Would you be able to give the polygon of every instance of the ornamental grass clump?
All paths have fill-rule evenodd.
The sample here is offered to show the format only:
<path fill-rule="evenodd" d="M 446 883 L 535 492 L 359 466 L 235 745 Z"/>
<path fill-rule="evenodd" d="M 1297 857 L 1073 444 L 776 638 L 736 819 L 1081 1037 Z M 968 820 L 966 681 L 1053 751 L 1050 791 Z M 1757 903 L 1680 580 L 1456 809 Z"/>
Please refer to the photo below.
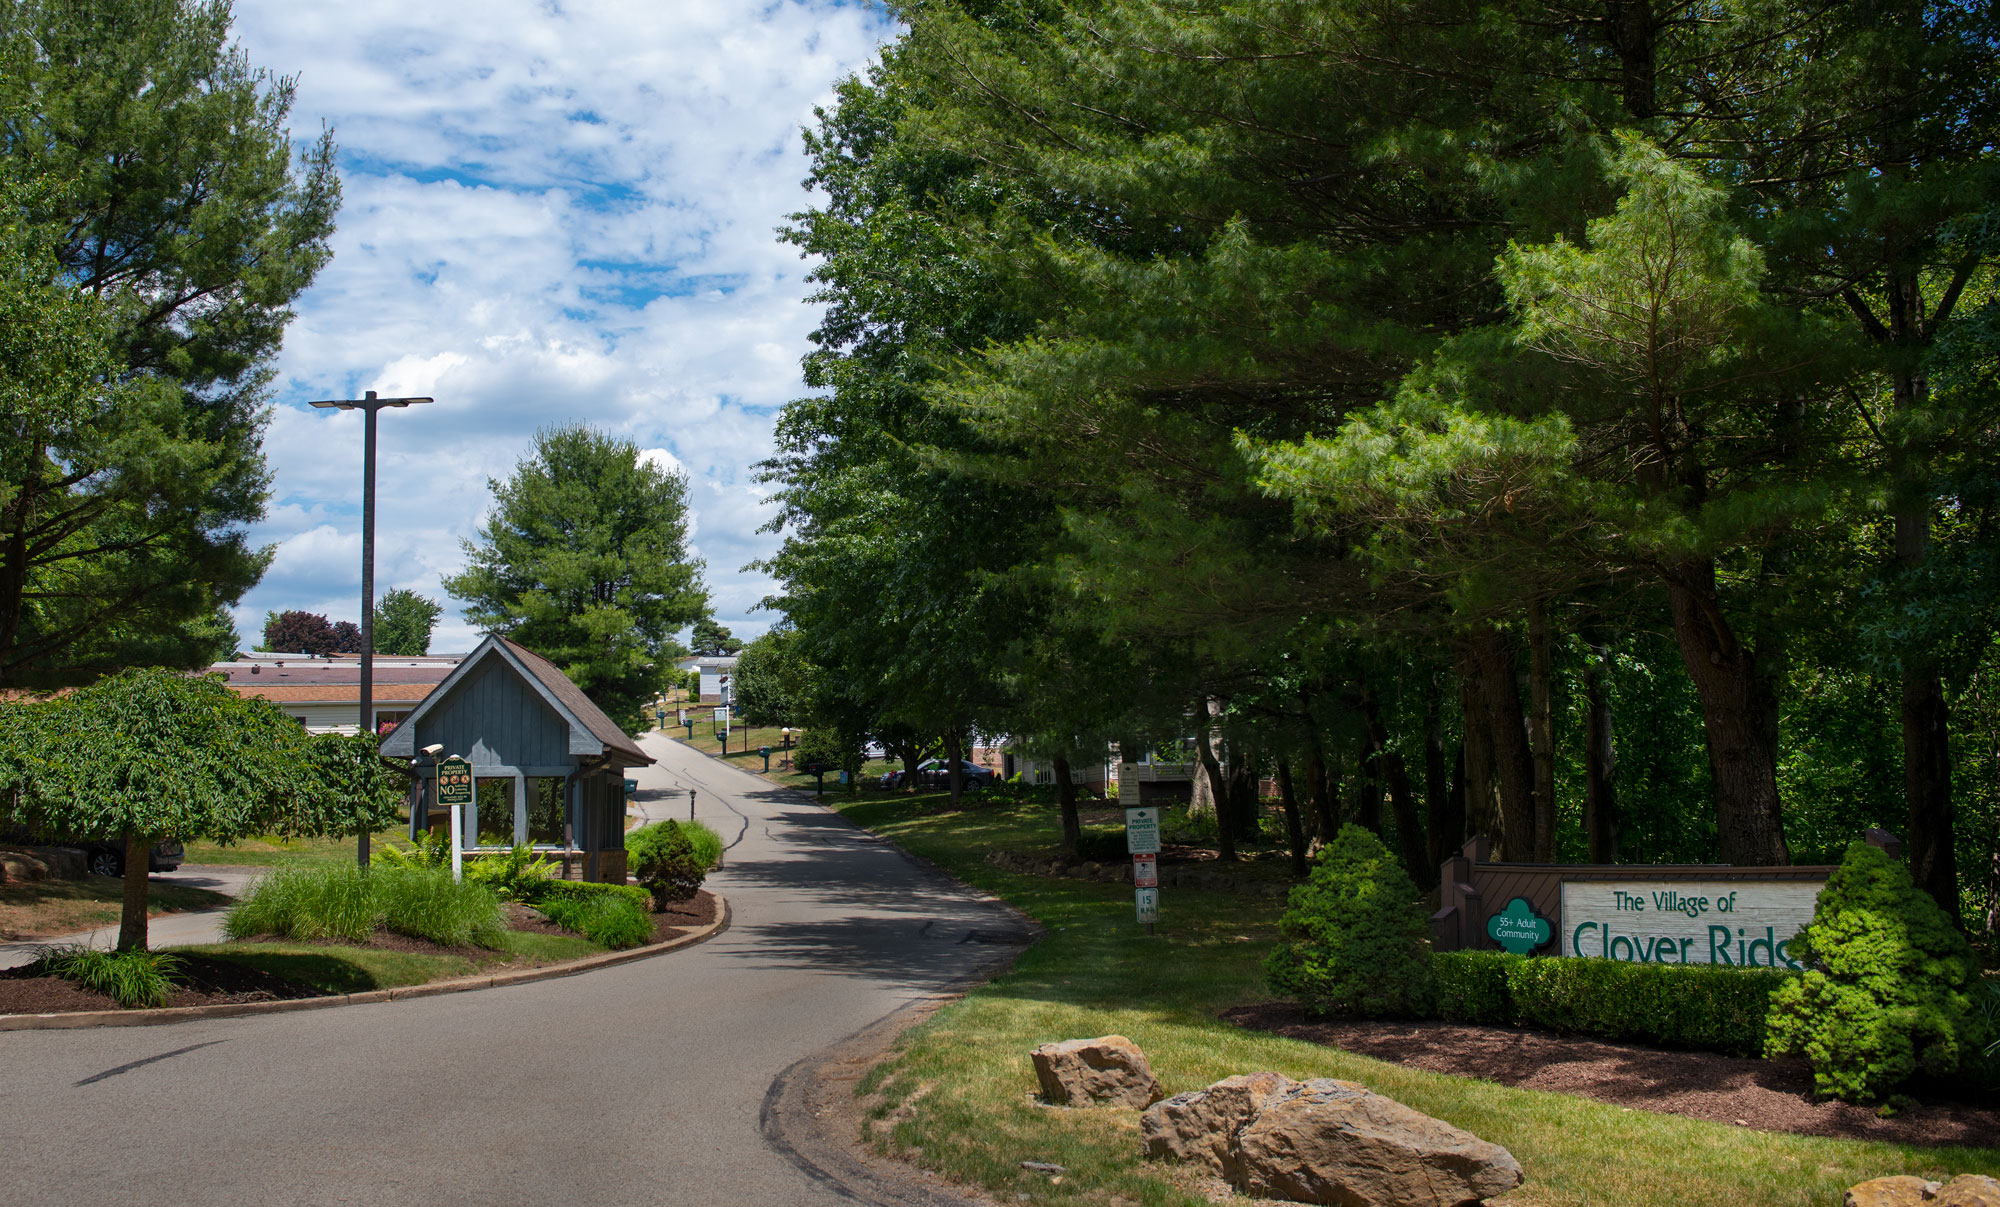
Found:
<path fill-rule="evenodd" d="M 447 869 L 383 869 L 369 875 L 373 899 L 382 926 L 387 930 L 447 946 L 476 946 L 493 949 L 500 948 L 506 921 L 501 902 L 492 889 L 469 879 L 455 883 Z"/>
<path fill-rule="evenodd" d="M 334 939 L 365 943 L 377 926 L 378 915 L 369 890 L 369 876 L 352 865 L 281 867 L 258 879 L 251 888 L 228 912 L 221 927 L 230 939 L 240 940 L 260 935 L 275 935 L 298 940 Z"/>
<path fill-rule="evenodd" d="M 1881 1098 L 1918 1073 L 1941 1078 L 1958 1074 L 1991 1040 L 1989 1023 L 1977 1008 L 1980 968 L 1969 943 L 1935 902 L 1916 886 L 1907 868 L 1876 847 L 1855 841 L 1820 894 L 1812 922 L 1789 947 L 1807 970 L 1774 993 L 1767 1022 L 1767 1056 L 1803 1056 L 1812 1067 L 1816 1092 L 1860 1103 Z"/>
<path fill-rule="evenodd" d="M 159 1008 L 166 1004 L 173 990 L 173 981 L 181 971 L 182 961 L 174 954 L 137 949 L 110 951 L 73 943 L 45 948 L 30 967 L 31 974 L 51 975 L 112 998 L 122 1008 Z"/>
<path fill-rule="evenodd" d="M 623 895 L 607 894 L 553 895 L 544 899 L 537 907 L 549 921 L 605 948 L 622 949 L 637 946 L 650 941 L 655 933 L 652 918 L 643 905 Z"/>
<path fill-rule="evenodd" d="M 1436 989 L 1429 951 L 1427 923 L 1416 884 L 1374 834 L 1349 823 L 1317 857 L 1308 882 L 1293 888 L 1280 926 L 1285 941 L 1265 960 L 1265 975 L 1275 991 L 1297 998 L 1309 1011 L 1378 1017 L 1421 1016 L 1431 1009 Z"/>
<path fill-rule="evenodd" d="M 719 834 L 706 824 L 698 821 L 676 822 L 691 843 L 697 860 L 704 870 L 711 870 L 720 864 L 724 853 L 724 844 Z"/>
<path fill-rule="evenodd" d="M 454 882 L 448 868 L 377 866 L 365 873 L 349 864 L 282 868 L 260 879 L 224 918 L 223 931 L 230 938 L 239 940 L 265 934 L 299 940 L 332 939 L 365 944 L 379 928 L 449 946 L 499 947 L 506 920 L 495 892 L 472 881 Z"/>

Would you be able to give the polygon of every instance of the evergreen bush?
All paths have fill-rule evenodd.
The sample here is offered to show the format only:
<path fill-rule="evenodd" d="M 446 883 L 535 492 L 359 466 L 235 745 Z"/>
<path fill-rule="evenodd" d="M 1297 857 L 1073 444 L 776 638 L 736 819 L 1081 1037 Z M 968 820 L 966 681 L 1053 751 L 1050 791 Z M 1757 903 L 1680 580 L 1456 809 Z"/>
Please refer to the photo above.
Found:
<path fill-rule="evenodd" d="M 1104 863 L 1115 863 L 1129 858 L 1125 832 L 1121 829 L 1111 829 L 1092 827 L 1082 827 L 1079 832 L 1076 854 L 1079 859 Z"/>
<path fill-rule="evenodd" d="M 548 880 L 534 886 L 532 898 L 526 903 L 542 908 L 549 901 L 570 900 L 601 896 L 611 896 L 626 899 L 641 910 L 649 908 L 651 899 L 646 890 L 635 885 L 580 881 Z"/>
<path fill-rule="evenodd" d="M 1802 1055 L 1812 1067 L 1817 1092 L 1852 1101 L 1869 1101 L 1885 1096 L 1918 1072 L 1941 1078 L 1956 1075 L 1990 1043 L 1989 1026 L 1973 996 L 1981 990 L 1979 966 L 1969 943 L 1929 895 L 1916 887 L 1907 868 L 1876 847 L 1855 841 L 1818 898 L 1813 921 L 1789 947 L 1807 970 L 1773 997 L 1769 1013 L 1767 1055 Z"/>
<path fill-rule="evenodd" d="M 667 820 L 634 830 L 626 836 L 626 847 L 633 877 L 650 893 L 655 909 L 663 909 L 670 903 L 691 898 L 698 892 L 706 874 L 706 868 L 689 837 L 675 821 Z"/>
<path fill-rule="evenodd" d="M 1374 834 L 1350 823 L 1318 854 L 1308 882 L 1293 888 L 1280 926 L 1284 940 L 1265 962 L 1266 977 L 1275 991 L 1298 998 L 1310 1012 L 1355 1014 L 1368 1017 L 1425 1015 L 1433 1008 L 1436 987 L 1428 943 L 1428 925 L 1416 884 Z"/>

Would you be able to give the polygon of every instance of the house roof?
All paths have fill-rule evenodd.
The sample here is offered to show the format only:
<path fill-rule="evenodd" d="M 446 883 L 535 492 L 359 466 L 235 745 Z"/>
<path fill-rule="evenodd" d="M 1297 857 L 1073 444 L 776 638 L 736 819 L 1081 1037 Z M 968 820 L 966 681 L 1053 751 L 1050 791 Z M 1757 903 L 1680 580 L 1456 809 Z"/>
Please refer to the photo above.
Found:
<path fill-rule="evenodd" d="M 535 652 L 496 635 L 489 635 L 439 684 L 427 694 L 412 713 L 382 740 L 383 754 L 401 757 L 415 757 L 416 723 L 488 658 L 497 658 L 532 685 L 545 703 L 572 726 L 572 743 L 578 741 L 578 729 L 589 736 L 584 746 L 570 745 L 571 752 L 588 751 L 588 741 L 594 741 L 602 754 L 615 755 L 625 766 L 648 765 L 655 761 L 580 690 L 559 667 Z"/>
<path fill-rule="evenodd" d="M 537 653 L 503 638 L 498 642 L 518 658 L 524 669 L 537 680 L 609 750 L 615 750 L 637 764 L 650 766 L 655 760 L 640 749 L 637 743 L 588 698 L 561 669 Z"/>
<path fill-rule="evenodd" d="M 330 684 L 260 683 L 253 681 L 248 683 L 232 683 L 228 685 L 240 696 L 261 698 L 276 702 L 301 703 L 359 703 L 360 693 L 358 683 L 344 684 Z M 373 684 L 372 701 L 376 705 L 420 702 L 437 687 L 432 683 L 379 683 Z"/>

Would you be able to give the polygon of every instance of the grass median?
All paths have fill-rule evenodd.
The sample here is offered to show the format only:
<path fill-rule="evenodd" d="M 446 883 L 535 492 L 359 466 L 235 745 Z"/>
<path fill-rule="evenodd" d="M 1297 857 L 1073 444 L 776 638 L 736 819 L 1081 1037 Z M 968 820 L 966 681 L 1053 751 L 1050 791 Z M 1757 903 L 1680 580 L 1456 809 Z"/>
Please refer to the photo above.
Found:
<path fill-rule="evenodd" d="M 1158 933 L 1150 938 L 1135 921 L 1129 887 L 1012 873 L 984 862 L 991 849 L 1052 849 L 1060 838 L 1052 806 L 974 799 L 955 812 L 940 795 L 850 800 L 828 796 L 843 815 L 1026 911 L 1048 932 L 1011 971 L 943 1010 L 905 1036 L 861 1085 L 887 1135 L 877 1142 L 948 1177 L 1029 1202 L 1125 1202 L 1192 1207 L 1209 1202 L 1170 1167 L 1140 1161 L 1136 1110 L 1069 1110 L 1039 1105 L 1028 1051 L 1044 1041 L 1123 1033 L 1145 1050 L 1169 1094 L 1197 1089 L 1230 1074 L 1270 1069 L 1294 1078 L 1346 1078 L 1507 1147 L 1522 1162 L 1528 1182 L 1499 1203 L 1517 1205 L 1838 1204 L 1846 1187 L 1868 1178 L 1902 1173 L 1941 1179 L 1962 1172 L 2000 1174 L 2000 1149 L 1920 1148 L 1769 1133 L 1416 1070 L 1296 1040 L 1242 1031 L 1216 1018 L 1224 1008 L 1268 999 L 1259 964 L 1274 942 L 1282 901 L 1225 894 L 1163 889 Z M 1067 1166 L 1060 1181 L 1018 1168 L 1023 1160 Z"/>

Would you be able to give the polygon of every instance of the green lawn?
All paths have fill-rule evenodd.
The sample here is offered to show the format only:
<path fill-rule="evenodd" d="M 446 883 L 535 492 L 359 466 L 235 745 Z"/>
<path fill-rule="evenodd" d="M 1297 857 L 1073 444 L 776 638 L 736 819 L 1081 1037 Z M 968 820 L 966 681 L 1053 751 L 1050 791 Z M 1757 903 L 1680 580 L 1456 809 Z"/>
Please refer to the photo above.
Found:
<path fill-rule="evenodd" d="M 1329 1076 L 1353 1080 L 1509 1148 L 1525 1168 L 1528 1181 L 1503 1204 L 1585 1205 L 1838 1204 L 1847 1185 L 1894 1172 L 1941 1178 L 1960 1172 L 2000 1173 L 2000 1150 L 1920 1149 L 1766 1133 L 1423 1072 L 1311 1044 L 1241 1031 L 1215 1018 L 1229 1006 L 1269 999 L 1258 966 L 1274 940 L 1280 901 L 1173 890 L 1162 892 L 1160 933 L 1150 939 L 1135 922 L 1129 887 L 1010 874 L 983 862 L 994 847 L 1053 847 L 1058 839 L 1055 812 L 1049 805 L 974 801 L 955 813 L 934 796 L 838 800 L 844 815 L 1027 911 L 1048 930 L 1012 970 L 910 1032 L 862 1087 L 883 1096 L 876 1115 L 894 1118 L 893 1145 L 950 1178 L 1035 1202 L 1121 1202 L 1194 1206 L 1206 1202 L 1139 1158 L 1136 1110 L 1064 1110 L 1038 1105 L 1028 1051 L 1042 1042 L 1120 1032 L 1141 1045 L 1170 1094 L 1196 1089 L 1229 1074 L 1271 1069 L 1298 1079 Z M 1061 1183 L 1017 1168 L 1024 1159 L 1068 1166 Z"/>
<path fill-rule="evenodd" d="M 480 971 L 490 972 L 562 962 L 605 953 L 606 949 L 577 936 L 509 931 L 502 936 L 503 949 L 476 960 L 458 955 L 419 953 L 341 945 L 274 942 L 228 943 L 179 947 L 173 951 L 243 964 L 330 993 L 348 993 L 421 984 Z"/>
<path fill-rule="evenodd" d="M 227 845 L 205 840 L 185 842 L 185 859 L 188 863 L 229 865 L 274 866 L 319 863 L 352 863 L 356 860 L 357 841 L 354 837 L 289 839 L 277 836 L 255 836 Z M 376 848 L 385 839 L 403 847 L 409 847 L 407 826 L 400 824 L 379 832 L 370 839 Z"/>
<path fill-rule="evenodd" d="M 91 875 L 78 880 L 10 881 L 0 884 L 0 941 L 20 941 L 75 933 L 118 923 L 122 914 L 123 880 Z M 217 908 L 227 905 L 232 899 L 223 894 L 194 887 L 149 883 L 148 912 L 152 918 L 171 913 Z"/>

